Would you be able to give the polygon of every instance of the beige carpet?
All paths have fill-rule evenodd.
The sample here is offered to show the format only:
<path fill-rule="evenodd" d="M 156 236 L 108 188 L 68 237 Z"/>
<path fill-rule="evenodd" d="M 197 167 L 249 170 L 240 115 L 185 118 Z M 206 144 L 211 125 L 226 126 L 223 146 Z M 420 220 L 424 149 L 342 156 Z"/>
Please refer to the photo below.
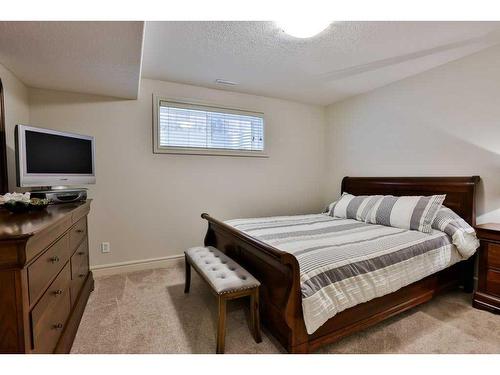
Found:
<path fill-rule="evenodd" d="M 104 277 L 96 279 L 96 286 L 87 306 L 71 353 L 213 353 L 215 349 L 216 309 L 215 298 L 194 272 L 190 295 L 183 294 L 183 282 L 184 272 L 181 267 L 161 269 Z M 500 316 L 471 308 L 471 296 L 461 292 L 454 292 L 440 297 L 430 302 L 336 343 L 322 348 L 319 353 L 500 353 Z M 244 301 L 234 301 L 228 305 L 226 353 L 282 353 L 284 348 L 264 329 L 262 343 L 256 344 L 251 337 L 247 324 L 248 313 Z"/>

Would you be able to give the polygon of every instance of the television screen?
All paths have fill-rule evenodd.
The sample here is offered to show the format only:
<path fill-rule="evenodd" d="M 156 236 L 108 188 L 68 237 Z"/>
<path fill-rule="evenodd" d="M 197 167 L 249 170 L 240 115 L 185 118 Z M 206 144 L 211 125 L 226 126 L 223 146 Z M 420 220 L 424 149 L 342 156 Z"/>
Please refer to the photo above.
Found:
<path fill-rule="evenodd" d="M 94 137 L 90 136 L 34 127 L 25 125 L 17 125 L 15 130 L 16 142 L 16 156 L 17 184 L 21 187 L 42 187 L 90 184 L 95 183 Z"/>
<path fill-rule="evenodd" d="M 27 130 L 25 134 L 26 150 L 26 159 L 27 173 L 34 173 L 47 174 L 51 173 L 60 174 L 92 174 L 92 144 L 91 140 L 38 132 Z"/>

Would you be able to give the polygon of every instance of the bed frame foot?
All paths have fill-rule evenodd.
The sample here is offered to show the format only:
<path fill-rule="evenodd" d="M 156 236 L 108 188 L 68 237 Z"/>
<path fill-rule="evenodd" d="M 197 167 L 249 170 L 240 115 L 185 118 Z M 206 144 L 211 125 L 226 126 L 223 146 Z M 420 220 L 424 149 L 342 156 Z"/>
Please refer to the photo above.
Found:
<path fill-rule="evenodd" d="M 308 354 L 309 352 L 308 342 L 303 344 L 301 344 L 294 346 L 290 347 L 288 351 L 289 351 L 290 354 Z"/>

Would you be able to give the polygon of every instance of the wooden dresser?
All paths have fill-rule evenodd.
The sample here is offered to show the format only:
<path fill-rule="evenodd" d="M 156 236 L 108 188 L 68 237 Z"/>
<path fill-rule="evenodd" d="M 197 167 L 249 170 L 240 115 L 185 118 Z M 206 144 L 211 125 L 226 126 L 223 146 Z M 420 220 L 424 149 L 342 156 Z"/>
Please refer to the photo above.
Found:
<path fill-rule="evenodd" d="M 90 200 L 85 202 L 51 205 L 44 211 L 19 214 L 12 214 L 0 207 L 0 353 L 66 353 L 70 350 L 88 298 L 93 288 L 93 278 L 89 268 L 87 217 L 90 207 Z"/>
<path fill-rule="evenodd" d="M 479 254 L 478 273 L 478 285 L 473 297 L 473 306 L 479 308 L 498 313 L 500 313 L 500 224 L 491 223 L 487 224 L 477 225 L 475 228 L 481 243 Z"/>

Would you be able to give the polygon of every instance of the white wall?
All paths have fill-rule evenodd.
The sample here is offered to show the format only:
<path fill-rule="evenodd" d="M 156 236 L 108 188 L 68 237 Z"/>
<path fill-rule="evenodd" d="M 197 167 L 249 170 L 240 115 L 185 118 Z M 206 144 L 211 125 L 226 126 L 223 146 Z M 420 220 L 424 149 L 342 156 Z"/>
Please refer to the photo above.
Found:
<path fill-rule="evenodd" d="M 327 112 L 327 160 L 328 191 L 326 200 L 330 201 L 338 195 L 341 178 L 346 175 L 355 176 L 413 176 L 480 175 L 482 179 L 478 194 L 477 205 L 478 222 L 500 221 L 500 46 L 490 49 L 365 94 L 329 106 Z"/>
<path fill-rule="evenodd" d="M 0 64 L 0 78 L 2 81 L 4 94 L 5 116 L 5 124 L 7 151 L 8 178 L 9 180 L 9 190 L 14 190 L 16 185 L 15 154 L 14 129 L 16 124 L 29 123 L 29 113 L 28 90 L 24 84 L 20 81 L 8 70 L 4 66 Z"/>
<path fill-rule="evenodd" d="M 221 219 L 269 215 L 317 212 L 323 208 L 325 160 L 324 140 L 326 119 L 324 107 L 301 104 L 289 101 L 151 80 L 142 80 L 139 100 L 131 101 L 37 89 L 29 89 L 31 125 L 40 126 L 92 135 L 96 137 L 96 158 L 97 184 L 89 189 L 94 205 L 89 218 L 91 264 L 100 265 L 181 254 L 185 248 L 202 243 L 207 223 L 199 217 L 203 211 Z M 158 154 L 152 154 L 152 93 L 171 98 L 193 100 L 226 106 L 263 112 L 266 120 L 268 158 L 252 158 Z M 111 242 L 111 254 L 101 254 L 97 247 L 102 240 Z"/>

